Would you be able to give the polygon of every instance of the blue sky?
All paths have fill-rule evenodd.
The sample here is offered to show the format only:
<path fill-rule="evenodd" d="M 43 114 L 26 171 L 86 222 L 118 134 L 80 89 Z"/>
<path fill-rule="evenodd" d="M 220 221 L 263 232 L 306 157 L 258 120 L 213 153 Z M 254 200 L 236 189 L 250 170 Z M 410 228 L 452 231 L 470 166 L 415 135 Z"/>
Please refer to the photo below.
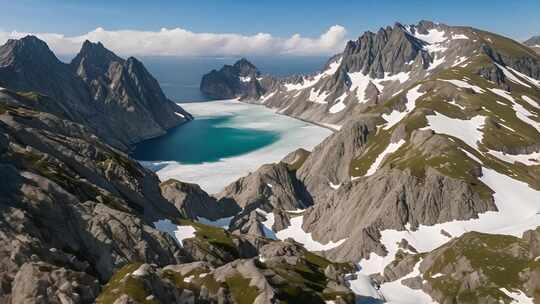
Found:
<path fill-rule="evenodd" d="M 367 30 L 375 31 L 379 28 L 399 21 L 405 24 L 411 24 L 423 19 L 437 21 L 453 25 L 468 25 L 505 35 L 521 41 L 540 33 L 540 0 L 456 0 L 452 1 L 388 0 L 337 0 L 331 1 L 307 0 L 212 0 L 145 0 L 0 0 L 0 44 L 11 38 L 19 38 L 28 33 L 35 34 L 46 41 L 56 54 L 75 54 L 84 40 L 100 41 L 114 51 L 122 55 L 224 56 L 249 55 L 328 55 L 335 54 L 342 50 L 347 40 L 356 38 Z"/>
<path fill-rule="evenodd" d="M 70 35 L 80 34 L 101 27 L 110 30 L 126 29 L 157 30 L 163 27 L 171 28 L 179 27 L 198 32 L 232 32 L 246 34 L 264 32 L 279 36 L 287 36 L 297 32 L 308 37 L 318 35 L 332 25 L 339 24 L 347 28 L 349 35 L 353 37 L 368 29 L 374 30 L 397 20 L 407 23 L 413 23 L 421 19 L 429 19 L 457 25 L 470 25 L 496 32 L 521 40 L 531 35 L 540 33 L 540 0 L 495 0 L 491 1 L 483 0 L 426 1 L 412 0 L 407 1 L 393 0 L 372 1 L 362 0 L 307 1 L 303 0 L 256 0 L 206 0 L 191 1 L 187 0 L 95 0 L 91 1 L 75 0 L 0 0 L 2 9 L 0 13 L 0 29 L 9 31 L 13 30 L 33 32 L 38 31 L 55 32 Z"/>

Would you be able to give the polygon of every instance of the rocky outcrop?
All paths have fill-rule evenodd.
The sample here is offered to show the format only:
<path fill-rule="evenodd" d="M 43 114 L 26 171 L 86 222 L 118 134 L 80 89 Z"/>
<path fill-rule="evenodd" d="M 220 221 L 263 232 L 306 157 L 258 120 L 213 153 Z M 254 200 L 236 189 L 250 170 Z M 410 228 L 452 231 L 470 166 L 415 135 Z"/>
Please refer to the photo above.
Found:
<path fill-rule="evenodd" d="M 160 184 L 162 194 L 165 198 L 175 205 L 182 215 L 188 218 L 196 220 L 200 217 L 203 217 L 210 220 L 215 220 L 227 217 L 233 216 L 238 213 L 241 209 L 233 200 L 226 200 L 218 202 L 216 198 L 210 196 L 197 185 L 178 181 L 173 179 L 170 179 Z"/>
<path fill-rule="evenodd" d="M 200 85 L 200 89 L 202 93 L 210 97 L 220 99 L 229 99 L 238 98 L 242 100 L 258 100 L 266 91 L 260 81 L 261 74 L 253 64 L 246 59 L 242 58 L 233 65 L 225 65 L 219 70 L 213 70 L 203 76 Z"/>
<path fill-rule="evenodd" d="M 22 265 L 16 275 L 12 283 L 11 296 L 10 303 L 40 303 L 47 301 L 50 303 L 94 303 L 95 298 L 99 295 L 100 289 L 100 285 L 97 279 L 86 273 L 74 271 L 42 262 L 29 262 Z"/>
<path fill-rule="evenodd" d="M 273 303 L 279 302 L 294 303 L 324 303 L 329 300 L 342 304 L 354 302 L 354 296 L 346 285 L 344 275 L 353 269 L 351 265 L 332 263 L 323 258 L 308 252 L 297 244 L 289 242 L 272 242 L 261 249 L 262 257 L 249 259 L 239 259 L 218 267 L 202 262 L 178 265 L 172 265 L 161 268 L 147 264 L 131 264 L 118 271 L 104 289 L 103 293 L 97 298 L 97 303 L 130 303 L 134 301 L 154 300 L 163 303 Z"/>
<path fill-rule="evenodd" d="M 301 199 L 304 193 L 302 187 L 297 181 L 293 171 L 290 170 L 288 164 L 281 162 L 276 164 L 267 164 L 262 166 L 254 172 L 240 179 L 226 187 L 223 191 L 217 194 L 216 197 L 221 200 L 231 200 L 235 202 L 243 209 L 251 209 L 260 208 L 266 210 L 271 210 L 275 208 L 290 210 L 302 209 L 306 207 L 311 203 L 309 200 L 303 201 Z"/>
<path fill-rule="evenodd" d="M 0 48 L 0 86 L 18 92 L 35 92 L 33 107 L 62 117 L 86 126 L 108 143 L 125 150 L 129 145 L 148 138 L 164 134 L 166 130 L 190 120 L 191 116 L 175 103 L 166 98 L 157 82 L 138 60 L 134 58 L 124 60 L 106 49 L 99 43 L 85 42 L 80 52 L 69 65 L 59 61 L 44 42 L 33 36 L 28 36 L 19 40 L 10 40 Z M 45 105 L 38 94 L 46 95 L 47 101 L 54 103 Z"/>
<path fill-rule="evenodd" d="M 158 178 L 121 152 L 105 144 L 83 126 L 50 114 L 29 109 L 21 105 L 17 93 L 1 90 L 0 95 L 0 174 L 6 178 L 0 187 L 0 256 L 2 291 L 1 298 L 5 299 L 11 295 L 25 297 L 40 296 L 61 298 L 69 289 L 80 290 L 79 299 L 72 298 L 75 303 L 87 303 L 100 285 L 108 280 L 114 271 L 129 262 L 137 260 L 164 266 L 170 264 L 191 260 L 171 236 L 155 229 L 153 222 L 166 218 L 180 218 L 180 214 L 174 206 L 161 196 Z M 36 286 L 27 282 L 36 282 Z"/>
<path fill-rule="evenodd" d="M 416 281 L 414 288 L 423 290 L 439 303 L 507 303 L 518 301 L 515 297 L 521 294 L 536 301 L 540 300 L 540 289 L 538 284 L 540 275 L 540 270 L 536 257 L 535 246 L 527 241 L 533 238 L 538 238 L 540 231 L 536 229 L 527 231 L 522 238 L 507 235 L 487 234 L 475 232 L 469 232 L 426 254 L 409 255 L 399 258 L 385 269 L 385 281 L 394 281 L 412 272 L 412 266 L 399 270 L 405 265 L 414 265 L 420 261 L 418 276 L 401 281 L 401 284 L 408 284 Z M 397 274 L 391 276 L 387 274 Z"/>

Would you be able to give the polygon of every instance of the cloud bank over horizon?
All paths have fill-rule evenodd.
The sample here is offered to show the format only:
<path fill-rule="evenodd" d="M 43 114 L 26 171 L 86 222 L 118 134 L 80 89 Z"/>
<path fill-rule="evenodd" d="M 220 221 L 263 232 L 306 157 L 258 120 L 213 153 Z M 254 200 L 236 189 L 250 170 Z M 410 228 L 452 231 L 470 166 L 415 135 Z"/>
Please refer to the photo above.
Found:
<path fill-rule="evenodd" d="M 45 41 L 55 53 L 61 55 L 76 54 L 85 40 L 96 42 L 100 41 L 109 49 L 121 55 L 156 56 L 231 56 L 254 55 L 296 55 L 300 56 L 331 55 L 342 51 L 346 42 L 347 31 L 343 26 L 335 25 L 317 37 L 304 37 L 299 34 L 295 34 L 287 38 L 277 37 L 267 33 L 260 33 L 253 35 L 244 35 L 232 33 L 198 33 L 180 28 L 168 29 L 164 28 L 159 31 L 149 31 L 125 30 L 111 31 L 99 28 L 85 34 L 71 37 L 55 33 L 28 33 L 15 31 L 11 32 L 0 31 L 0 44 L 4 43 L 9 39 L 18 39 L 31 34 L 36 36 Z"/>

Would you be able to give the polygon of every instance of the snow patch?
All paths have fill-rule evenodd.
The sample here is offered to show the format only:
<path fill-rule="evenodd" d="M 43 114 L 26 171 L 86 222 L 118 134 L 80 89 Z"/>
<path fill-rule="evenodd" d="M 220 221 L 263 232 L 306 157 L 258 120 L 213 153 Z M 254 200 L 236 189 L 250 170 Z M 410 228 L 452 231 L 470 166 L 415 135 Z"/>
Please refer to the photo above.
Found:
<path fill-rule="evenodd" d="M 519 119 L 528 124 L 534 128 L 540 133 L 540 122 L 538 122 L 530 118 L 530 116 L 535 116 L 520 104 L 514 102 L 513 107 L 513 108 L 516 113 L 516 115 Z"/>
<path fill-rule="evenodd" d="M 321 125 L 326 127 L 332 130 L 336 130 L 337 131 L 341 130 L 342 126 L 342 125 L 333 124 L 329 123 L 320 123 Z"/>
<path fill-rule="evenodd" d="M 475 156 L 475 155 L 464 149 L 460 148 L 461 151 L 465 153 L 468 157 L 481 164 L 484 163 L 479 159 Z"/>
<path fill-rule="evenodd" d="M 456 35 L 452 35 L 451 39 L 454 40 L 463 39 L 467 39 L 468 41 L 469 37 L 463 34 L 454 34 Z"/>
<path fill-rule="evenodd" d="M 512 303 L 525 304 L 532 304 L 534 303 L 533 299 L 528 297 L 522 292 L 518 290 L 517 292 L 512 292 L 504 288 L 501 288 L 499 289 L 509 297 L 513 299 Z"/>
<path fill-rule="evenodd" d="M 239 80 L 242 82 L 246 83 L 251 81 L 251 77 L 247 76 L 245 77 L 239 76 Z"/>
<path fill-rule="evenodd" d="M 427 34 L 421 34 L 416 31 L 414 36 L 417 38 L 422 40 L 430 44 L 436 44 L 441 43 L 447 40 L 446 36 L 445 38 L 446 33 L 444 31 L 436 29 L 430 29 Z"/>
<path fill-rule="evenodd" d="M 270 93 L 269 93 L 266 95 L 262 97 L 260 102 L 263 104 L 268 100 L 274 96 L 277 92 L 278 91 L 274 91 Z"/>
<path fill-rule="evenodd" d="M 486 117 L 484 116 L 476 116 L 469 120 L 464 120 L 451 118 L 436 112 L 435 115 L 431 115 L 425 116 L 429 123 L 427 128 L 431 129 L 437 133 L 449 135 L 460 139 L 470 146 L 475 148 L 479 147 L 477 143 L 482 141 L 483 135 L 482 131 L 480 129 L 484 126 Z"/>
<path fill-rule="evenodd" d="M 406 108 L 404 112 L 399 112 L 401 111 L 394 110 L 389 114 L 382 114 L 382 118 L 386 120 L 388 124 L 383 128 L 387 130 L 391 128 L 396 124 L 400 122 L 407 114 L 414 110 L 416 104 L 416 100 L 424 94 L 418 91 L 421 85 L 417 85 L 417 86 L 409 90 L 406 95 L 407 101 L 405 105 Z"/>
<path fill-rule="evenodd" d="M 335 74 L 341 64 L 342 58 L 339 59 L 339 60 L 332 62 L 326 70 L 314 76 L 310 77 L 304 77 L 301 82 L 297 83 L 288 83 L 284 84 L 287 91 L 300 90 L 310 87 L 314 85 L 320 80 L 328 76 Z"/>
<path fill-rule="evenodd" d="M 536 108 L 540 109 L 540 103 L 539 103 L 533 99 L 525 95 L 522 95 L 522 99 L 528 103 L 532 106 Z"/>
<path fill-rule="evenodd" d="M 469 84 L 468 82 L 460 80 L 451 80 L 439 79 L 442 81 L 450 83 L 460 88 L 472 89 L 475 93 L 483 93 L 486 91 L 478 86 Z"/>
<path fill-rule="evenodd" d="M 524 164 L 528 166 L 533 165 L 540 165 L 540 152 L 537 152 L 529 154 L 521 154 L 517 155 L 507 154 L 503 152 L 491 150 L 489 150 L 488 153 L 503 161 L 510 163 L 514 163 L 518 162 Z"/>
<path fill-rule="evenodd" d="M 510 67 L 506 67 L 515 74 L 522 78 L 526 80 L 530 83 L 538 87 L 540 87 L 540 80 L 533 78 L 518 71 Z"/>
<path fill-rule="evenodd" d="M 537 228 L 540 224 L 540 217 L 539 210 L 540 192 L 531 188 L 525 183 L 511 178 L 494 170 L 483 167 L 480 181 L 494 191 L 493 198 L 498 211 L 489 211 L 481 214 L 475 219 L 453 221 L 429 226 L 421 225 L 414 232 L 407 223 L 406 230 L 399 231 L 395 230 L 385 230 L 381 232 L 381 242 L 389 252 L 384 258 L 372 253 L 369 260 L 363 260 L 360 264 L 363 268 L 363 274 L 369 274 L 379 272 L 394 259 L 394 255 L 399 249 L 399 242 L 405 238 L 410 244 L 420 252 L 426 252 L 431 251 L 447 242 L 448 238 L 439 232 L 443 229 L 454 237 L 458 237 L 467 232 L 472 231 L 487 233 L 512 235 L 520 238 L 522 233 L 527 230 Z"/>
<path fill-rule="evenodd" d="M 531 88 L 531 86 L 527 84 L 522 81 L 507 69 L 503 66 L 497 63 L 494 64 L 498 67 L 498 68 L 502 70 L 504 75 L 513 82 L 529 88 Z"/>
<path fill-rule="evenodd" d="M 160 231 L 167 233 L 173 237 L 181 247 L 183 245 L 182 241 L 185 239 L 194 237 L 196 231 L 193 227 L 188 225 L 184 226 L 176 225 L 172 223 L 169 219 L 163 219 L 157 221 L 153 223 L 155 228 Z"/>
<path fill-rule="evenodd" d="M 329 110 L 329 111 L 331 114 L 335 114 L 345 109 L 346 107 L 346 105 L 344 103 L 345 98 L 347 97 L 347 93 L 345 92 L 335 101 L 337 101 Z"/>
<path fill-rule="evenodd" d="M 420 289 L 419 290 L 415 290 L 403 285 L 402 281 L 411 278 L 415 277 L 420 275 L 419 267 L 422 260 L 419 260 L 415 265 L 412 272 L 402 278 L 395 281 L 382 284 L 379 291 L 383 294 L 386 303 L 403 304 L 429 304 L 436 303 L 430 296 L 425 293 Z"/>
<path fill-rule="evenodd" d="M 339 246 L 347 239 L 343 239 L 336 242 L 330 242 L 326 244 L 322 244 L 314 240 L 313 239 L 311 233 L 306 233 L 302 228 L 303 219 L 303 215 L 291 218 L 290 222 L 290 226 L 276 233 L 277 238 L 281 240 L 285 240 L 287 238 L 292 238 L 296 241 L 303 244 L 306 249 L 310 251 L 325 251 Z"/>
<path fill-rule="evenodd" d="M 342 183 L 338 184 L 334 184 L 331 182 L 329 182 L 329 186 L 333 189 L 336 190 L 340 188 L 341 184 Z"/>
<path fill-rule="evenodd" d="M 345 279 L 347 283 L 350 288 L 356 295 L 373 298 L 375 299 L 382 300 L 384 299 L 380 292 L 373 286 L 374 284 L 369 276 L 362 274 L 359 270 L 359 272 L 352 274 L 346 276 Z"/>
<path fill-rule="evenodd" d="M 427 71 L 430 71 L 436 68 L 445 62 L 446 60 L 444 56 L 435 55 L 435 58 L 428 68 Z"/>
<path fill-rule="evenodd" d="M 385 73 L 385 77 L 378 79 L 372 78 L 368 75 L 365 75 L 361 72 L 355 72 L 351 73 L 348 73 L 351 83 L 349 90 L 352 91 L 356 90 L 357 99 L 359 103 L 364 103 L 368 101 L 365 96 L 365 92 L 369 84 L 371 83 L 376 86 L 380 93 L 384 90 L 384 82 L 391 82 L 398 81 L 401 83 L 403 83 L 410 79 L 410 72 L 402 72 L 392 75 L 389 73 Z"/>
<path fill-rule="evenodd" d="M 381 164 L 385 157 L 386 156 L 395 152 L 406 142 L 403 138 L 396 143 L 390 143 L 380 155 L 378 155 L 378 156 L 374 162 L 370 167 L 367 172 L 365 176 L 369 176 L 375 173 Z"/>
<path fill-rule="evenodd" d="M 467 108 L 459 104 L 455 101 L 455 99 L 450 100 L 452 101 L 448 101 L 448 104 L 450 104 L 455 106 L 462 110 L 464 110 Z"/>
<path fill-rule="evenodd" d="M 461 64 L 463 63 L 469 59 L 468 57 L 464 56 L 460 56 L 456 58 L 453 65 L 451 66 L 453 67 L 461 65 L 463 67 L 465 67 Z"/>
<path fill-rule="evenodd" d="M 186 117 L 182 114 L 177 112 L 174 112 L 174 114 L 180 117 L 184 118 Z"/>
<path fill-rule="evenodd" d="M 311 102 L 322 104 L 327 104 L 326 98 L 329 96 L 329 92 L 324 91 L 324 92 L 317 91 L 313 88 L 312 88 L 309 95 L 308 100 Z"/>

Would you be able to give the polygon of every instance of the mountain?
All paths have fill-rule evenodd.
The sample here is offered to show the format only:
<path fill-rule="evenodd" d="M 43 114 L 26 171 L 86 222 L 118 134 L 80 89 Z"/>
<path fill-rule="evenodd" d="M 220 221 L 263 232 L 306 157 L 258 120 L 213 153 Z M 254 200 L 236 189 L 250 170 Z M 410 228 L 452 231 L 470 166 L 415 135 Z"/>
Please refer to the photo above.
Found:
<path fill-rule="evenodd" d="M 0 91 L 0 171 L 4 178 L 0 190 L 0 303 L 341 303 L 531 303 L 540 301 L 540 56 L 519 42 L 485 31 L 424 21 L 412 26 L 394 25 L 348 43 L 343 53 L 330 58 L 323 72 L 280 79 L 262 75 L 254 79 L 265 91 L 261 97 L 245 97 L 244 101 L 263 104 L 290 115 L 333 127 L 336 131 L 311 151 L 295 150 L 278 163 L 264 165 L 212 196 L 196 185 L 171 180 L 163 182 L 115 146 L 125 147 L 124 141 L 102 131 L 90 117 L 100 122 L 103 111 L 143 112 L 154 117 L 153 80 L 134 59 L 123 60 L 97 44 L 86 43 L 72 65 L 61 64 L 43 42 L 31 37 L 9 42 L 0 49 L 2 87 Z M 92 103 L 82 103 L 83 91 Z"/>
<path fill-rule="evenodd" d="M 264 167 L 225 189 L 221 195 L 228 196 L 242 206 L 249 202 L 261 202 L 265 208 L 246 208 L 233 219 L 230 230 L 258 232 L 263 236 L 280 238 L 291 236 L 311 250 L 317 250 L 330 260 L 358 262 L 361 268 L 351 286 L 359 285 L 359 294 L 377 299 L 399 302 L 405 293 L 413 303 L 482 303 L 538 300 L 536 252 L 520 247 L 540 224 L 540 56 L 522 44 L 499 35 L 472 28 L 423 21 L 415 25 L 396 25 L 380 29 L 377 33 L 367 32 L 347 44 L 343 52 L 330 58 L 323 71 L 310 75 L 276 79 L 266 88 L 263 75 L 259 82 L 267 92 L 258 99 L 245 99 L 272 108 L 284 114 L 328 126 L 337 131 L 310 152 L 297 152 L 286 159 L 289 178 L 270 178 L 269 169 Z M 461 246 L 457 239 L 487 247 L 485 256 L 495 256 L 503 244 L 520 252 L 507 259 L 488 260 L 478 265 L 473 256 L 443 254 L 436 248 Z M 428 268 L 440 253 L 448 266 L 440 271 L 441 275 L 452 274 L 451 280 L 439 276 Z M 407 266 L 394 270 L 394 275 L 385 276 L 386 270 L 398 265 L 405 255 L 411 254 Z M 508 274 L 491 271 L 498 266 L 517 270 Z M 513 268 L 517 260 L 524 268 Z M 464 235 L 468 231 L 476 231 L 477 235 Z M 501 275 L 508 279 L 496 281 Z M 301 189 L 286 192 L 281 189 Z"/>
<path fill-rule="evenodd" d="M 524 42 L 524 44 L 530 47 L 538 53 L 540 53 L 540 36 L 534 36 Z"/>
<path fill-rule="evenodd" d="M 100 43 L 95 44 L 88 41 L 84 43 L 80 52 L 70 64 L 61 63 L 44 42 L 33 36 L 28 36 L 18 40 L 10 40 L 0 48 L 0 86 L 19 92 L 32 92 L 36 98 L 48 98 L 55 103 L 44 105 L 37 99 L 35 103 L 38 108 L 90 127 L 92 131 L 110 143 L 123 149 L 132 144 L 148 138 L 164 134 L 166 130 L 190 120 L 191 116 L 180 107 L 165 97 L 158 83 L 139 61 L 134 58 L 122 59 L 108 50 Z"/>
<path fill-rule="evenodd" d="M 525 41 L 524 42 L 525 45 L 533 47 L 540 47 L 540 36 L 534 36 L 529 39 Z"/>
<path fill-rule="evenodd" d="M 224 65 L 219 71 L 213 70 L 202 77 L 200 88 L 202 93 L 210 97 L 220 99 L 229 99 L 238 98 L 242 100 L 245 99 L 257 99 L 265 93 L 265 91 L 259 82 L 261 74 L 253 64 L 245 59 L 243 58 L 232 65 Z"/>
<path fill-rule="evenodd" d="M 0 172 L 4 178 L 0 191 L 0 257 L 1 303 L 42 303 L 44 298 L 51 303 L 140 303 L 159 301 L 163 303 L 250 303 L 256 298 L 264 304 L 276 300 L 321 303 L 326 299 L 333 299 L 340 303 L 352 303 L 354 295 L 345 283 L 345 274 L 354 270 L 354 265 L 335 263 L 309 252 L 294 241 L 276 242 L 253 235 L 237 235 L 221 229 L 189 220 L 202 214 L 213 219 L 237 212 L 239 208 L 229 202 L 218 202 L 206 195 L 196 186 L 172 180 L 161 184 L 156 175 L 145 169 L 127 155 L 104 142 L 87 127 L 59 116 L 32 108 L 28 95 L 1 88 L 0 93 Z M 258 283 L 250 284 L 252 278 Z"/>

